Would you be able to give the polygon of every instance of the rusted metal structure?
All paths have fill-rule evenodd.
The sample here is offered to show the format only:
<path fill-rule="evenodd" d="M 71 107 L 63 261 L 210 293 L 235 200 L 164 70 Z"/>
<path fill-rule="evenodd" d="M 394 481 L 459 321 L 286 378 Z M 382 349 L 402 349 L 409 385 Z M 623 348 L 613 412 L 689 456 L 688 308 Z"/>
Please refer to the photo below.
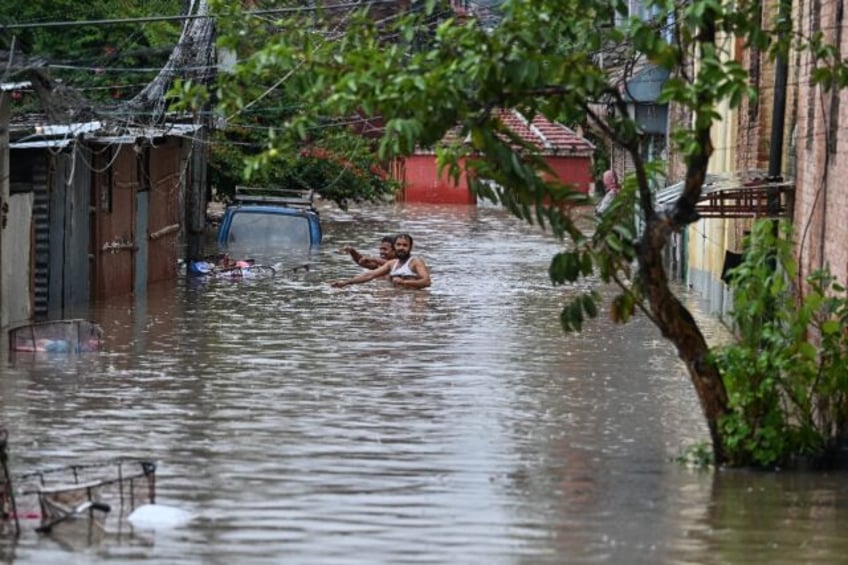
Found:
<path fill-rule="evenodd" d="M 748 219 L 786 217 L 791 214 L 794 191 L 794 182 L 790 180 L 776 179 L 769 179 L 758 173 L 737 173 L 714 174 L 708 175 L 703 187 L 700 200 L 695 210 L 701 218 L 750 218 Z M 681 182 L 660 191 L 657 196 L 657 205 L 663 205 L 676 201 L 683 188 L 683 183 Z"/>
<path fill-rule="evenodd" d="M 200 150 L 192 137 L 199 127 L 189 124 L 172 124 L 165 126 L 115 130 L 99 122 L 40 128 L 33 133 L 17 132 L 10 144 L 10 205 L 15 211 L 1 237 L 15 240 L 14 253 L 2 267 L 13 284 L 7 285 L 0 302 L 24 304 L 29 308 L 19 308 L 8 322 L 66 317 L 75 306 L 115 295 L 143 292 L 149 284 L 176 278 L 187 240 L 199 230 L 188 225 L 199 212 L 187 209 L 186 202 L 205 208 L 205 196 L 190 194 L 204 188 L 193 182 L 197 165 L 205 168 L 205 159 L 198 160 L 193 153 Z"/>

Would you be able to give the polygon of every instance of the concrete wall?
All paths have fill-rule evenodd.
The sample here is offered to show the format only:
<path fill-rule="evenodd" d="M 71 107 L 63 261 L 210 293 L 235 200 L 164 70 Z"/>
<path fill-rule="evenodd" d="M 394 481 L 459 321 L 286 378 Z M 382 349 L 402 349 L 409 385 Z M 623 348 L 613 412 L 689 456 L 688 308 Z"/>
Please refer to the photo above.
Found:
<path fill-rule="evenodd" d="M 30 293 L 31 269 L 32 220 L 33 198 L 31 193 L 10 195 L 9 129 L 10 111 L 8 93 L 0 91 L 0 327 L 5 327 L 26 321 L 30 318 L 32 310 L 32 297 Z"/>
<path fill-rule="evenodd" d="M 4 291 L 4 311 L 7 318 L 4 325 L 14 325 L 28 322 L 32 314 L 32 302 L 30 283 L 32 275 L 31 266 L 33 196 L 32 192 L 12 195 L 9 200 L 9 211 L 8 220 L 2 240 L 2 287 Z"/>
<path fill-rule="evenodd" d="M 732 306 L 732 293 L 727 285 L 722 281 L 716 278 L 714 273 L 697 269 L 689 269 L 689 282 L 692 287 L 698 289 L 698 293 L 703 299 L 703 303 L 710 313 L 722 318 L 726 317 Z"/>

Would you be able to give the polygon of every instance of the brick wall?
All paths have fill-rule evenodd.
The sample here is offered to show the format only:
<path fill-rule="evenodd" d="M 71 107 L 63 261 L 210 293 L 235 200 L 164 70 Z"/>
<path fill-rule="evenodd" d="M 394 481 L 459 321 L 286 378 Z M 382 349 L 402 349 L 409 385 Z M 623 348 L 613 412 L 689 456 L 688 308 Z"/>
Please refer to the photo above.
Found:
<path fill-rule="evenodd" d="M 848 148 L 848 91 L 828 92 L 819 87 L 810 85 L 810 71 L 814 63 L 806 53 L 800 53 L 797 59 L 797 82 L 799 91 L 797 111 L 797 134 L 796 149 L 797 169 L 794 217 L 797 254 L 803 275 L 827 265 L 843 284 L 848 284 L 848 160 L 845 155 Z M 808 31 L 822 30 L 828 40 L 840 45 L 842 58 L 848 55 L 848 32 L 844 21 L 838 21 L 835 3 L 824 0 L 813 0 L 804 4 L 799 15 L 802 27 Z"/>

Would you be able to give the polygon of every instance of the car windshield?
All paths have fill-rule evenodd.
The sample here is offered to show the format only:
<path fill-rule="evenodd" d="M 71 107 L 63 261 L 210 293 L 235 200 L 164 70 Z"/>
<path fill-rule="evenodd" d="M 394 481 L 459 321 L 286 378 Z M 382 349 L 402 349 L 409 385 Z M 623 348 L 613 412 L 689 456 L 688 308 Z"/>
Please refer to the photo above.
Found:
<path fill-rule="evenodd" d="M 242 212 L 236 212 L 233 216 L 227 239 L 227 244 L 259 244 L 265 246 L 308 247 L 310 243 L 309 223 L 306 217 L 272 213 Z"/>

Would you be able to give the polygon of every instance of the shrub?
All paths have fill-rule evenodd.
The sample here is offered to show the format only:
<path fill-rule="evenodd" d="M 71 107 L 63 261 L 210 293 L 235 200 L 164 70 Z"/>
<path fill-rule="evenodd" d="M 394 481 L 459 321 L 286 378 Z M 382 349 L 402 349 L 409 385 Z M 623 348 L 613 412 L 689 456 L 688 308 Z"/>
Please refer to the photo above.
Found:
<path fill-rule="evenodd" d="M 825 268 L 805 278 L 805 285 L 795 285 L 796 267 L 792 258 L 790 240 L 781 237 L 771 221 L 757 222 L 747 240 L 744 262 L 732 271 L 733 309 L 731 315 L 737 335 L 736 343 L 717 349 L 715 357 L 724 379 L 730 402 L 730 412 L 720 421 L 731 464 L 769 466 L 789 464 L 798 459 L 825 458 L 845 440 L 848 420 L 848 293 Z"/>

